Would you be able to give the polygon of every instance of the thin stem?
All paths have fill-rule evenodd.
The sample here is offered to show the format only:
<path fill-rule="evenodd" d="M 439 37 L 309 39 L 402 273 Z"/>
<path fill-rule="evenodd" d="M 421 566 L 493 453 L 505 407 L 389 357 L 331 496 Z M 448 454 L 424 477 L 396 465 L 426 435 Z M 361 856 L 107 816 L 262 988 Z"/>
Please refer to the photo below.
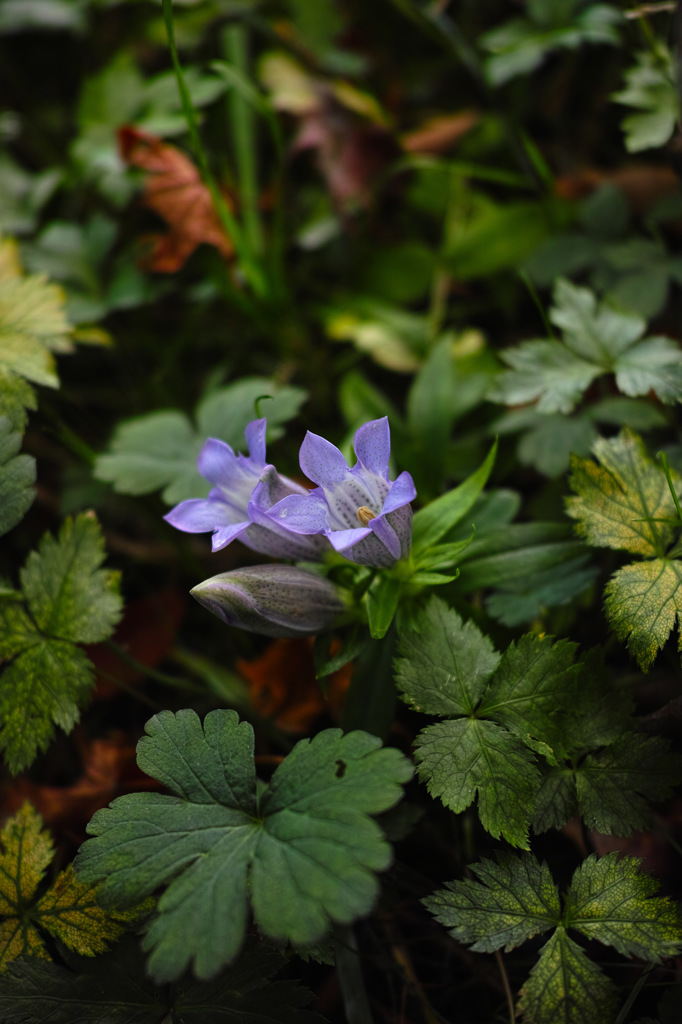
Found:
<path fill-rule="evenodd" d="M 527 271 L 523 270 L 519 270 L 519 276 L 526 287 L 538 311 L 542 320 L 549 338 L 556 340 L 556 336 L 552 327 L 551 322 L 539 297 L 536 289 Z"/>
<path fill-rule="evenodd" d="M 515 1024 L 515 1009 L 513 995 L 509 982 L 503 958 L 499 950 L 496 950 L 494 954 L 500 973 L 505 993 L 510 1024 Z"/>
<path fill-rule="evenodd" d="M 653 964 L 649 964 L 644 970 L 631 990 L 616 1019 L 614 1024 L 624 1024 L 631 1008 L 649 976 L 654 966 Z"/>
<path fill-rule="evenodd" d="M 348 1024 L 374 1024 L 365 987 L 354 929 L 349 925 L 336 925 L 333 932 L 336 969 L 341 990 Z"/>
<path fill-rule="evenodd" d="M 152 680 L 177 689 L 189 692 L 205 693 L 204 687 L 185 679 L 172 676 L 154 669 L 142 663 L 127 653 L 123 647 L 111 640 L 107 640 L 104 645 L 114 653 L 119 660 L 143 676 Z"/>

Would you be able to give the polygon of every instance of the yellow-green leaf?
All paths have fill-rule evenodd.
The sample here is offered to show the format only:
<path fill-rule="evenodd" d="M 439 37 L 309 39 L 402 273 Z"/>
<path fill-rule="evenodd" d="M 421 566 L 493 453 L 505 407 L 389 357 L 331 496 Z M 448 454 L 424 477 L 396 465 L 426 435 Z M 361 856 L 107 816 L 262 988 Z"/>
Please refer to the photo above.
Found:
<path fill-rule="evenodd" d="M 597 440 L 593 449 L 600 465 L 589 459 L 573 457 L 570 483 L 577 496 L 567 498 L 567 514 L 578 521 L 577 531 L 591 545 L 625 550 L 647 557 L 663 555 L 673 539 L 674 531 L 672 525 L 655 520 L 675 518 L 676 510 L 664 473 L 648 456 L 640 437 L 625 428 L 617 438 Z M 682 480 L 673 472 L 673 482 L 682 489 Z"/>
<path fill-rule="evenodd" d="M 645 672 L 650 668 L 659 650 L 663 647 L 675 625 L 679 624 L 682 613 L 682 561 L 658 558 L 653 560 L 627 565 L 616 572 L 607 585 L 605 608 L 612 626 L 619 640 L 627 640 L 627 648 Z M 677 645 L 682 650 L 682 636 Z"/>

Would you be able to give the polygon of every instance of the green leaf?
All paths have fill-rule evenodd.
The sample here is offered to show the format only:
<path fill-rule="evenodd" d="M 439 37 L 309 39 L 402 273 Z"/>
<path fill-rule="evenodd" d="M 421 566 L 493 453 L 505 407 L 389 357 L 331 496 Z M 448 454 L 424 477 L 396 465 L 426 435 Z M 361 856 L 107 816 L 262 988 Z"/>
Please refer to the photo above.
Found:
<path fill-rule="evenodd" d="M 497 861 L 485 860 L 471 866 L 471 870 L 479 880 L 466 879 L 447 883 L 445 888 L 422 900 L 427 909 L 449 930 L 452 937 L 463 943 L 470 944 L 473 951 L 490 952 L 503 948 L 509 951 L 532 937 L 559 923 L 561 910 L 558 891 L 546 864 L 538 862 L 531 854 L 516 855 L 502 853 Z"/>
<path fill-rule="evenodd" d="M 644 672 L 648 671 L 676 625 L 679 625 L 682 614 L 682 561 L 659 558 L 626 566 L 614 573 L 607 585 L 605 592 L 605 608 L 611 624 L 619 640 L 627 642 L 627 647 Z M 678 648 L 682 651 L 682 633 L 678 640 Z"/>
<path fill-rule="evenodd" d="M 35 383 L 55 388 L 59 386 L 53 352 L 72 352 L 72 344 L 69 338 L 70 327 L 64 314 L 64 294 L 58 286 L 47 283 L 43 275 L 23 276 L 16 260 L 7 256 L 8 247 L 14 244 L 6 240 L 2 244 L 3 251 L 0 257 L 0 372 L 17 374 Z"/>
<path fill-rule="evenodd" d="M 0 977 L 0 1015 L 6 1024 L 87 1024 L 159 1024 L 161 1014 L 164 1020 L 182 1021 L 186 1024 L 224 1024 L 228 1021 L 246 1021 L 250 1024 L 318 1024 L 323 1018 L 305 1008 L 313 996 L 294 981 L 269 981 L 273 974 L 286 964 L 284 958 L 274 950 L 254 945 L 248 948 L 237 963 L 210 981 L 199 981 L 189 976 L 176 985 L 160 987 L 147 977 L 137 943 L 131 938 L 124 938 L 112 953 L 89 960 L 71 960 L 72 971 L 38 959 L 14 963 L 8 973 Z"/>
<path fill-rule="evenodd" d="M 118 575 L 99 568 L 104 554 L 100 531 L 96 519 L 87 513 L 65 521 L 57 540 L 46 534 L 37 550 L 31 553 L 21 573 L 22 597 L 29 611 L 17 602 L 0 602 L 0 655 L 9 661 L 0 679 L 0 743 L 10 769 L 15 772 L 28 766 L 39 751 L 47 746 L 56 725 L 68 732 L 79 718 L 79 710 L 93 683 L 92 664 L 75 642 L 92 643 L 105 639 L 112 631 L 120 615 L 121 600 L 118 594 Z"/>
<path fill-rule="evenodd" d="M 0 536 L 12 529 L 23 517 L 35 498 L 35 488 L 36 470 L 35 459 L 25 454 L 18 454 L 21 444 L 21 435 L 13 430 L 10 420 L 4 416 L 0 416 Z"/>
<path fill-rule="evenodd" d="M 439 799 L 456 814 L 465 810 L 478 795 L 478 814 L 485 829 L 496 838 L 503 837 L 513 845 L 527 848 L 530 813 L 535 793 L 540 783 L 540 775 L 533 756 L 527 746 L 504 728 L 490 721 L 473 718 L 462 718 L 438 723 L 422 729 L 415 742 L 415 758 L 420 778 L 425 781 L 432 796 Z"/>
<path fill-rule="evenodd" d="M 559 927 L 541 950 L 538 960 L 520 993 L 517 1010 L 526 1024 L 603 1024 L 612 1020 L 617 1006 L 617 991 L 611 981 L 568 935 L 563 927 Z"/>
<path fill-rule="evenodd" d="M 571 412 L 593 380 L 605 373 L 615 373 L 617 387 L 628 396 L 646 395 L 652 389 L 661 401 L 670 403 L 682 400 L 682 353 L 677 345 L 665 338 L 651 338 L 640 340 L 647 324 L 640 317 L 615 310 L 605 303 L 599 304 L 591 291 L 561 279 L 556 284 L 550 318 L 563 332 L 563 341 L 529 341 L 502 353 L 503 360 L 511 368 L 500 375 L 490 397 L 494 400 L 514 406 L 537 401 L 537 411 L 544 414 Z"/>
<path fill-rule="evenodd" d="M 623 118 L 622 127 L 625 134 L 625 144 L 628 152 L 638 152 L 650 148 L 659 148 L 665 145 L 672 135 L 679 116 L 679 98 L 675 83 L 675 72 L 671 54 L 662 42 L 657 39 L 655 53 L 648 50 L 636 55 L 637 63 L 625 72 L 625 88 L 611 96 L 615 101 L 638 111 Z"/>
<path fill-rule="evenodd" d="M 27 381 L 13 373 L 5 373 L 0 371 L 0 407 L 2 411 L 2 415 L 8 419 L 13 430 L 23 434 L 27 421 L 27 410 L 35 410 L 37 406 L 37 401 L 34 389 Z"/>
<path fill-rule="evenodd" d="M 415 557 L 418 557 L 430 547 L 435 544 L 456 524 L 466 515 L 485 486 L 493 466 L 497 450 L 497 442 L 495 442 L 482 465 L 460 485 L 438 498 L 416 513 L 413 520 L 413 538 L 412 547 Z"/>
<path fill-rule="evenodd" d="M 682 949 L 682 925 L 675 905 L 670 898 L 655 896 L 659 889 L 659 882 L 650 876 L 639 872 L 641 860 L 614 852 L 597 859 L 596 855 L 590 855 L 575 872 L 565 900 L 565 919 L 568 927 L 575 928 L 588 938 L 612 946 L 625 956 L 635 956 L 650 962 L 674 956 Z"/>
<path fill-rule="evenodd" d="M 419 614 L 417 620 L 417 629 L 400 638 L 399 652 L 401 656 L 396 663 L 396 683 L 404 700 L 417 711 L 442 716 L 468 715 L 473 713 L 484 691 L 486 683 L 500 662 L 500 656 L 494 649 L 491 642 L 471 620 L 466 623 L 441 600 L 433 598 Z"/>
<path fill-rule="evenodd" d="M 662 737 L 629 734 L 621 737 L 605 749 L 587 756 L 576 771 L 577 798 L 581 814 L 587 826 L 605 834 L 628 835 L 635 830 L 643 830 L 651 824 L 651 814 L 647 801 L 659 801 L 669 797 L 682 775 L 682 758 L 669 752 L 669 742 Z"/>
<path fill-rule="evenodd" d="M 196 410 L 197 430 L 185 415 L 177 411 L 156 412 L 127 421 L 119 425 L 110 443 L 109 451 L 97 457 L 94 474 L 97 479 L 111 483 L 117 492 L 137 495 L 163 488 L 162 498 L 170 506 L 187 498 L 206 496 L 210 486 L 196 468 L 197 458 L 205 439 L 214 437 L 224 441 L 236 450 L 245 448 L 244 429 L 256 417 L 255 402 L 259 397 L 271 395 L 272 399 L 261 403 L 261 414 L 268 418 L 268 437 L 273 440 L 282 434 L 281 425 L 295 415 L 307 395 L 301 388 L 279 387 L 266 378 L 246 378 L 208 394 L 200 402 Z"/>
<path fill-rule="evenodd" d="M 46 932 L 58 939 L 69 949 L 88 956 L 104 952 L 110 943 L 119 938 L 125 929 L 124 921 L 139 916 L 137 909 L 128 915 L 109 915 L 96 903 L 94 889 L 77 881 L 70 866 L 58 875 L 50 889 L 38 899 L 37 894 L 45 872 L 53 857 L 53 845 L 49 835 L 42 830 L 42 819 L 27 801 L 18 812 L 7 821 L 0 835 L 0 971 L 19 956 L 48 957 L 43 940 Z"/>
<path fill-rule="evenodd" d="M 379 749 L 381 741 L 363 732 L 322 731 L 311 741 L 301 740 L 278 768 L 258 802 L 253 757 L 253 729 L 232 711 L 210 711 L 202 725 L 193 710 L 162 712 L 147 723 L 147 734 L 137 749 L 140 768 L 162 781 L 175 795 L 134 794 L 116 799 L 109 809 L 96 813 L 88 829 L 98 837 L 86 842 L 77 856 L 76 869 L 83 881 L 103 881 L 98 894 L 104 905 L 126 906 L 170 882 L 159 902 L 159 914 L 144 939 L 152 975 L 161 982 L 179 977 L 191 963 L 198 978 L 211 977 L 237 956 L 246 935 L 249 902 L 260 930 L 273 938 L 307 945 L 320 939 L 333 921 L 348 922 L 369 911 L 379 891 L 375 873 L 388 867 L 391 852 L 378 826 L 367 816 L 392 807 L 413 771 L 408 761 L 394 749 Z"/>
<path fill-rule="evenodd" d="M 586 414 L 578 414 L 574 416 L 538 414 L 534 426 L 522 435 L 517 446 L 517 454 L 521 464 L 532 466 L 548 477 L 555 478 L 564 474 L 570 466 L 570 458 L 572 454 L 587 455 L 599 434 Z"/>
<path fill-rule="evenodd" d="M 367 594 L 368 613 L 370 633 L 373 639 L 380 639 L 384 637 L 389 629 L 397 610 L 402 586 L 402 581 L 386 576 L 379 576 Z"/>
<path fill-rule="evenodd" d="M 567 514 L 578 521 L 577 531 L 590 545 L 622 549 L 644 556 L 662 555 L 674 536 L 672 526 L 654 520 L 674 517 L 676 511 L 663 471 L 647 455 L 642 440 L 626 428 L 615 438 L 598 440 L 593 449 L 600 463 L 576 457 L 572 462 L 571 486 L 577 496 L 566 499 Z M 674 483 L 682 489 L 680 478 L 673 473 Z"/>
<path fill-rule="evenodd" d="M 39 630 L 51 637 L 88 644 L 99 642 L 110 635 L 120 617 L 122 604 L 118 589 L 118 574 L 99 568 L 105 556 L 102 534 L 96 518 L 90 513 L 85 513 L 65 521 L 57 539 L 48 534 L 43 538 L 37 551 L 31 552 L 21 573 L 23 592 L 34 621 Z"/>

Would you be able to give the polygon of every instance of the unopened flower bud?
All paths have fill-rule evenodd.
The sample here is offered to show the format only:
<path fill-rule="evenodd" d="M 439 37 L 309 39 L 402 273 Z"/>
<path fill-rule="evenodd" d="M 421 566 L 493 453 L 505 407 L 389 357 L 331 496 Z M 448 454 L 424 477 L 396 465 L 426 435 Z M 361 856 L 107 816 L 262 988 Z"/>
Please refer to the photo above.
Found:
<path fill-rule="evenodd" d="M 335 586 L 324 577 L 299 567 L 280 564 L 270 564 L 247 567 L 219 574 L 204 581 L 192 589 L 191 593 L 194 598 L 229 625 L 272 637 L 298 637 L 317 633 L 332 625 L 347 609 Z"/>

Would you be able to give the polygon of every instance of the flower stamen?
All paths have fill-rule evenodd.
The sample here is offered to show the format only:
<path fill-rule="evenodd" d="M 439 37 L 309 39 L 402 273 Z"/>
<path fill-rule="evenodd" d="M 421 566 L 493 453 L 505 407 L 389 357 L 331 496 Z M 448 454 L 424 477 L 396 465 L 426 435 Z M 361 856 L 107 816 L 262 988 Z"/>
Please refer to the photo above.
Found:
<path fill-rule="evenodd" d="M 376 514 L 367 506 L 361 506 L 356 510 L 356 515 L 361 524 L 366 527 L 371 520 L 376 518 Z"/>

